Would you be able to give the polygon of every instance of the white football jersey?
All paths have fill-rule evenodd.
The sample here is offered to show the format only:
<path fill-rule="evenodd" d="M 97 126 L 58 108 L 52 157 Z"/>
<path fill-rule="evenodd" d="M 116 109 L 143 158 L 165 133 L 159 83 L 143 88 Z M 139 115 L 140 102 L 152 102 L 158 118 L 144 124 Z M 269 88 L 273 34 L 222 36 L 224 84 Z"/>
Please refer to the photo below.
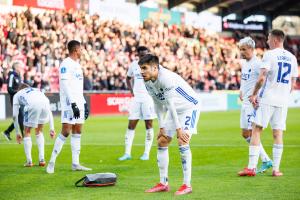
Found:
<path fill-rule="evenodd" d="M 59 73 L 60 95 L 60 100 L 62 108 L 66 110 L 71 109 L 71 103 L 76 103 L 79 109 L 84 109 L 84 105 L 86 102 L 84 98 L 83 91 L 83 74 L 81 66 L 78 62 L 74 60 L 69 57 L 66 57 L 68 58 L 64 59 L 60 66 Z"/>
<path fill-rule="evenodd" d="M 288 106 L 289 96 L 290 98 L 291 84 L 291 79 L 298 77 L 298 67 L 296 57 L 288 51 L 280 48 L 275 48 L 277 49 L 270 50 L 264 53 L 261 68 L 267 69 L 268 71 L 267 77 L 265 82 L 259 94 L 260 99 L 259 101 L 264 104 L 281 107 L 285 107 Z"/>
<path fill-rule="evenodd" d="M 190 86 L 184 79 L 177 74 L 167 69 L 160 66 L 159 69 L 158 79 L 154 82 L 150 81 L 145 82 L 146 87 L 149 93 L 153 98 L 155 104 L 159 104 L 165 106 L 168 104 L 168 100 L 173 100 L 175 108 L 177 113 L 181 113 L 185 111 L 194 107 L 198 107 L 200 104 L 198 95 Z"/>
<path fill-rule="evenodd" d="M 42 105 L 46 105 L 42 103 L 49 103 L 49 100 L 39 89 L 35 88 L 28 87 L 21 90 L 16 93 L 13 98 L 13 103 L 14 107 L 24 106 L 27 107 L 37 106 Z"/>
<path fill-rule="evenodd" d="M 138 61 L 133 61 L 130 65 L 127 74 L 127 76 L 133 78 L 133 88 L 134 98 L 139 102 L 143 102 L 148 100 L 152 98 L 149 95 L 145 86 L 144 80 L 141 74 L 141 70 L 139 64 L 138 66 Z"/>
<path fill-rule="evenodd" d="M 241 64 L 242 66 L 241 74 L 242 72 L 241 79 L 241 83 L 240 90 L 242 94 L 243 104 L 246 105 L 251 105 L 250 101 L 249 100 L 249 96 L 252 95 L 253 91 L 259 75 L 260 71 L 261 61 L 255 56 L 254 56 L 248 61 L 243 59 Z"/>

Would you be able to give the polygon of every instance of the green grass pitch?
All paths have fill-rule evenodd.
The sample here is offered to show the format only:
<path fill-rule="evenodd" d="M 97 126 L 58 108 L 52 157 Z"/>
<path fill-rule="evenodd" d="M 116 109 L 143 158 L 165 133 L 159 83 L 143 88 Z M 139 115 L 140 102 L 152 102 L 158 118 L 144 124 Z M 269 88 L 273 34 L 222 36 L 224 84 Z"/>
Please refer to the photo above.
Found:
<path fill-rule="evenodd" d="M 84 127 L 80 159 L 82 164 L 94 169 L 91 173 L 104 172 L 115 172 L 118 176 L 117 186 L 97 188 L 74 188 L 74 182 L 86 174 L 86 172 L 71 172 L 71 150 L 69 137 L 56 162 L 56 169 L 54 174 L 46 174 L 45 169 L 40 167 L 24 168 L 23 164 L 25 160 L 23 145 L 16 144 L 15 140 L 8 142 L 1 135 L 0 140 L 0 199 L 114 199 L 202 199 L 238 199 L 300 199 L 300 109 L 289 109 L 287 124 L 287 132 L 284 137 L 284 151 L 281 166 L 284 177 L 271 177 L 271 169 L 264 174 L 253 177 L 238 177 L 237 172 L 247 165 L 248 159 L 248 151 L 247 144 L 241 136 L 239 126 L 239 111 L 202 113 L 198 125 L 198 134 L 192 137 L 191 147 L 193 156 L 192 180 L 193 194 L 175 198 L 174 193 L 182 183 L 182 171 L 177 142 L 173 141 L 169 149 L 170 158 L 169 169 L 169 183 L 172 191 L 165 193 L 145 194 L 144 191 L 159 181 L 158 169 L 156 162 L 156 145 L 155 141 L 151 153 L 150 161 L 140 161 L 139 157 L 143 154 L 145 136 L 144 123 L 140 122 L 137 128 L 132 151 L 133 160 L 121 162 L 116 159 L 124 153 L 124 135 L 127 125 L 127 116 L 99 117 L 90 117 Z M 266 129 L 263 134 L 262 141 L 268 154 L 272 154 L 272 137 L 270 129 Z M 46 143 L 45 151 L 47 162 L 50 157 L 54 142 L 48 135 L 48 125 L 44 131 Z M 33 147 L 32 154 L 34 163 L 38 162 L 38 150 L 33 136 Z M 0 121 L 0 130 L 4 130 L 11 121 Z M 56 118 L 56 130 L 59 134 L 60 127 L 59 118 Z M 154 129 L 157 133 L 157 125 Z"/>

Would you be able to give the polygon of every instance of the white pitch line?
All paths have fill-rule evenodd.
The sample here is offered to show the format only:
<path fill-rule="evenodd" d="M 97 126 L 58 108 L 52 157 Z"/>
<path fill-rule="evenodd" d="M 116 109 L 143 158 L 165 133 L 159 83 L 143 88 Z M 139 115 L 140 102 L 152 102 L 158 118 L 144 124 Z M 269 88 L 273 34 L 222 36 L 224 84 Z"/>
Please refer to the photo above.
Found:
<path fill-rule="evenodd" d="M 247 147 L 247 145 L 239 145 L 221 144 L 190 144 L 191 148 L 196 147 L 230 147 L 234 148 Z M 84 147 L 85 145 L 92 146 L 124 146 L 124 144 L 120 144 L 104 143 L 92 143 L 84 144 L 86 143 L 81 143 Z M 300 146 L 300 144 L 290 145 L 286 144 L 285 146 L 284 144 L 284 148 L 299 148 Z M 18 145 L 17 143 L 11 142 L 4 142 L 0 141 L 0 145 Z M 133 146 L 143 146 L 146 144 L 133 144 Z M 170 146 L 175 147 L 179 145 L 173 144 L 172 144 L 168 146 Z M 45 143 L 45 145 L 55 145 L 52 143 Z M 266 147 L 271 147 L 274 145 L 263 145 Z M 66 143 L 65 145 L 70 145 L 70 143 Z M 152 145 L 155 147 L 158 145 Z"/>

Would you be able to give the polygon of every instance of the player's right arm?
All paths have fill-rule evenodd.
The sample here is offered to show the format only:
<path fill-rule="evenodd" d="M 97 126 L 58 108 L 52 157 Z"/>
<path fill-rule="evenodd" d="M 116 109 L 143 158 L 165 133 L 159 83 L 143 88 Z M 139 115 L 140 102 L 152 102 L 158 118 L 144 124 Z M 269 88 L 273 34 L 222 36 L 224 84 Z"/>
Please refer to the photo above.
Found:
<path fill-rule="evenodd" d="M 155 112 L 156 112 L 159 125 L 160 130 L 161 129 L 164 129 L 165 128 L 164 115 L 164 106 L 154 98 L 153 99 Z"/>
<path fill-rule="evenodd" d="M 241 81 L 239 93 L 239 97 L 242 102 L 243 100 L 243 95 L 242 91 L 244 91 L 244 81 L 242 76 L 243 72 L 243 63 L 241 60 L 240 64 L 241 68 Z"/>
<path fill-rule="evenodd" d="M 269 51 L 265 52 L 262 60 L 260 68 L 260 72 L 252 94 L 249 98 L 249 99 L 255 109 L 256 108 L 258 107 L 258 103 L 257 96 L 260 89 L 263 85 L 266 80 L 266 78 L 267 74 L 271 67 L 271 55 Z"/>
<path fill-rule="evenodd" d="M 127 86 L 131 93 L 133 97 L 134 95 L 132 85 L 132 80 L 134 76 L 133 69 L 132 70 L 133 66 L 134 65 L 130 64 L 127 72 L 126 82 Z"/>
<path fill-rule="evenodd" d="M 50 137 L 53 139 L 55 136 L 56 135 L 54 125 L 54 120 L 50 105 L 50 103 L 49 101 L 48 108 L 49 119 L 50 131 Z"/>
<path fill-rule="evenodd" d="M 72 87 L 70 87 L 73 74 L 73 73 L 70 67 L 68 67 L 64 66 L 68 63 L 64 62 L 63 62 L 61 67 L 60 70 L 60 89 L 64 92 L 70 103 L 70 104 L 75 103 L 75 98 L 73 96 L 71 91 L 70 91 Z"/>
<path fill-rule="evenodd" d="M 14 73 L 10 73 L 8 80 L 8 86 L 7 91 L 8 89 L 8 93 L 12 95 L 16 93 L 16 91 L 14 89 L 14 77 L 15 79 L 14 75 L 15 77 Z"/>
<path fill-rule="evenodd" d="M 19 110 L 20 105 L 18 100 L 19 96 L 19 93 L 18 93 L 14 95 L 13 100 L 13 117 L 14 127 L 15 129 L 17 142 L 20 144 L 21 142 L 22 137 L 20 133 L 19 132 L 19 124 L 18 120 Z"/>
<path fill-rule="evenodd" d="M 72 81 L 73 75 L 74 77 L 73 71 L 72 71 L 70 66 L 66 66 L 68 63 L 63 62 L 60 69 L 60 89 L 63 91 L 67 98 L 68 103 L 70 103 L 74 116 L 75 119 L 78 119 L 80 116 L 80 111 L 75 101 L 75 98 L 73 94 L 72 93 L 71 89 L 74 87 Z"/>
<path fill-rule="evenodd" d="M 243 100 L 243 95 L 241 89 L 239 92 L 239 97 L 242 102 Z"/>
<path fill-rule="evenodd" d="M 168 139 L 168 137 L 165 131 L 164 113 L 164 109 L 165 110 L 163 105 L 158 102 L 158 100 L 156 100 L 153 98 L 155 113 L 156 111 L 159 127 L 159 132 L 157 136 L 157 140 L 158 139 L 161 137 L 166 137 L 164 138 Z"/>
<path fill-rule="evenodd" d="M 133 97 L 134 95 L 133 90 L 131 82 L 132 82 L 132 77 L 128 76 L 126 78 L 126 82 L 127 86 L 130 91 L 132 95 Z"/>

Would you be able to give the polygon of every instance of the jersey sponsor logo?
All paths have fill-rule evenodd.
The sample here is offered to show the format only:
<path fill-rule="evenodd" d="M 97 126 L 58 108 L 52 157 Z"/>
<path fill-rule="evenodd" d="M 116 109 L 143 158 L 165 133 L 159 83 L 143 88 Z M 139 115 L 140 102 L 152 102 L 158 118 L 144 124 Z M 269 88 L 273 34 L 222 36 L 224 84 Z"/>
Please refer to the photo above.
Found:
<path fill-rule="evenodd" d="M 177 87 L 175 90 L 182 96 L 186 99 L 191 102 L 195 105 L 198 104 L 198 101 L 194 98 L 186 93 L 181 87 Z"/>
<path fill-rule="evenodd" d="M 161 100 L 161 101 L 165 100 L 164 93 L 163 92 L 161 93 L 154 93 L 157 99 Z"/>
<path fill-rule="evenodd" d="M 61 70 L 61 74 L 67 73 L 66 72 L 66 67 L 62 67 Z"/>
<path fill-rule="evenodd" d="M 78 73 L 74 76 L 80 80 L 82 80 L 82 74 Z"/>
<path fill-rule="evenodd" d="M 243 81 L 244 80 L 248 80 L 250 77 L 251 68 L 250 70 L 249 68 L 248 73 L 242 73 L 241 77 Z"/>

